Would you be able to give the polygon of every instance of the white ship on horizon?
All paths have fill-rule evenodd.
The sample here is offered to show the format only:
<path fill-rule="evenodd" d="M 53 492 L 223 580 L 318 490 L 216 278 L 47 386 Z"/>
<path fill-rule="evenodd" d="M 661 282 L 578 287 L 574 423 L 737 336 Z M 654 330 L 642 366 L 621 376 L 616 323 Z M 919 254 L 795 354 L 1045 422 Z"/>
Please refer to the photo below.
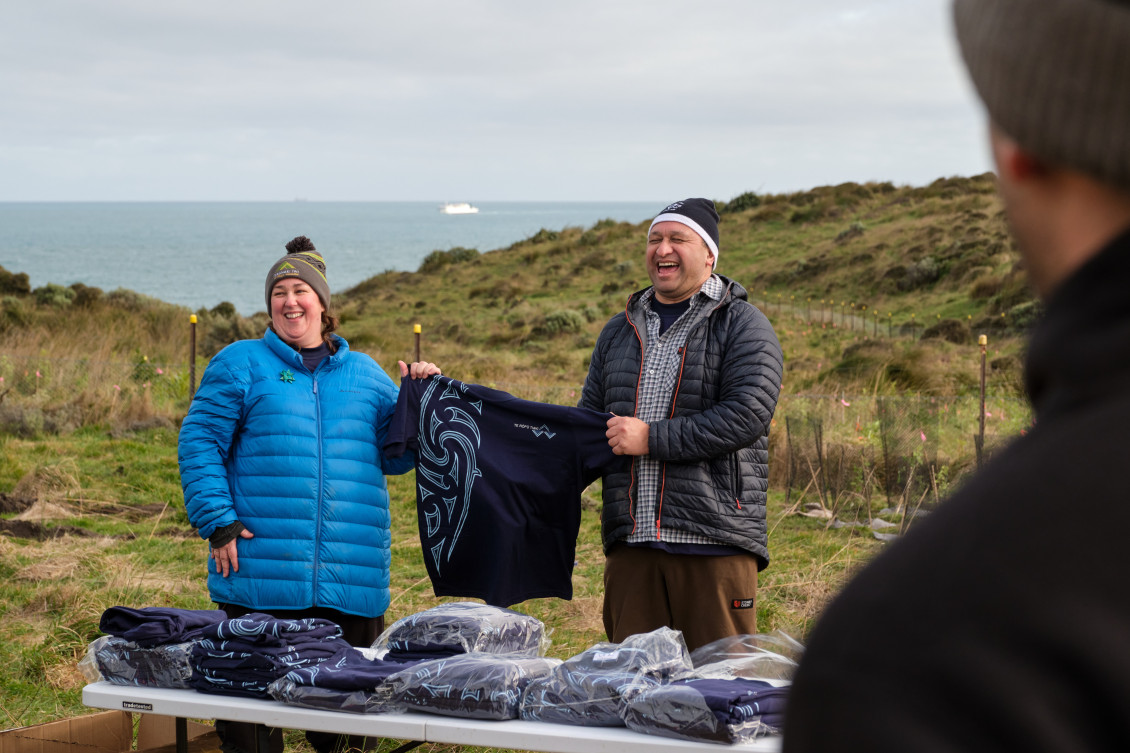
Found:
<path fill-rule="evenodd" d="M 474 214 L 479 212 L 478 208 L 466 202 L 451 202 L 443 204 L 440 208 L 440 211 L 445 214 Z"/>

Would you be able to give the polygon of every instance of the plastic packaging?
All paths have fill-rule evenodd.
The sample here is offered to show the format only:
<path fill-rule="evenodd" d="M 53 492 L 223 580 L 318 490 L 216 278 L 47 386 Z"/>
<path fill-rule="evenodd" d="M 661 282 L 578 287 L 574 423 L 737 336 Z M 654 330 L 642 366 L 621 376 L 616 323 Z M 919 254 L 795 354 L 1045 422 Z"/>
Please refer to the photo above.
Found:
<path fill-rule="evenodd" d="M 388 682 L 395 702 L 403 703 L 407 708 L 463 718 L 498 720 L 516 719 L 519 714 L 522 693 L 529 682 L 544 677 L 562 663 L 560 659 L 483 653 L 467 653 L 450 657 L 422 662 L 389 678 Z"/>
<path fill-rule="evenodd" d="M 400 712 L 405 710 L 405 704 L 393 700 L 390 686 L 380 685 L 368 690 L 344 690 L 299 684 L 286 675 L 273 682 L 268 687 L 268 693 L 274 699 L 287 704 L 308 708 L 369 714 Z"/>
<path fill-rule="evenodd" d="M 190 659 L 193 642 L 161 645 L 145 648 L 140 647 L 135 643 L 116 636 L 103 636 L 90 643 L 86 654 L 78 664 L 85 678 L 91 682 L 103 679 L 117 685 L 131 685 L 177 689 L 189 688 L 192 669 Z"/>
<path fill-rule="evenodd" d="M 700 647 L 690 655 L 694 666 L 693 677 L 722 679 L 739 678 L 775 680 L 791 680 L 804 650 L 803 645 L 781 631 L 766 634 L 740 635 L 726 637 Z"/>
<path fill-rule="evenodd" d="M 628 727 L 637 732 L 687 740 L 702 740 L 726 744 L 748 742 L 757 737 L 778 732 L 783 721 L 788 686 L 775 686 L 767 682 L 739 679 L 713 679 L 691 678 L 645 690 L 625 700 L 623 719 Z"/>
<path fill-rule="evenodd" d="M 410 659 L 414 658 L 429 659 L 474 652 L 531 656 L 544 656 L 551 644 L 543 623 L 536 618 L 508 609 L 470 602 L 451 602 L 396 620 L 373 644 L 373 648 L 386 652 L 390 658 Z"/>
<path fill-rule="evenodd" d="M 585 726 L 625 726 L 620 714 L 626 700 L 647 689 L 688 674 L 693 668 L 681 632 L 661 627 L 653 632 L 629 636 L 622 644 L 599 643 L 562 663 L 546 678 L 529 683 L 522 698 L 521 719 Z"/>

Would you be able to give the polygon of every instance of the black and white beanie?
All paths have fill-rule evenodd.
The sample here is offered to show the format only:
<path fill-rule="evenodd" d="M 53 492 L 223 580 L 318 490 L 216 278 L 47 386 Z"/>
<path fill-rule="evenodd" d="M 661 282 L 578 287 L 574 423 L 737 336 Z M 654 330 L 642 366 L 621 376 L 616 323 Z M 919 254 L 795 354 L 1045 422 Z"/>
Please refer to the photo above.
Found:
<path fill-rule="evenodd" d="M 719 216 L 712 201 L 704 198 L 689 198 L 669 204 L 655 217 L 648 229 L 648 235 L 655 224 L 663 222 L 675 222 L 680 223 L 692 229 L 701 237 L 713 254 L 713 268 L 717 267 L 719 252 L 719 235 L 718 226 Z"/>

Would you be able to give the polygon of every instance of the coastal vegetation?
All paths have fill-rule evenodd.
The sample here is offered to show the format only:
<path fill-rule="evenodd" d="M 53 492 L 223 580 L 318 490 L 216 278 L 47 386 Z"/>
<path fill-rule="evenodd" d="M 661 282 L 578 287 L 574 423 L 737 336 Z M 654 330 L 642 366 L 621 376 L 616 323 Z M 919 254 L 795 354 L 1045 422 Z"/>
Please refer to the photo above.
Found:
<path fill-rule="evenodd" d="M 719 272 L 740 282 L 773 322 L 786 356 L 786 375 L 771 437 L 770 567 L 760 575 L 758 611 L 760 629 L 802 637 L 851 573 L 882 549 L 883 541 L 933 507 L 992 449 L 1024 430 L 1032 419 L 1023 397 L 1021 367 L 1027 331 L 1040 314 L 1006 226 L 992 175 L 940 179 L 924 187 L 852 183 L 775 196 L 746 193 L 721 203 Z M 0 610 L 7 632 L 0 646 L 0 720 L 6 728 L 82 714 L 78 660 L 97 635 L 100 612 L 112 605 L 209 607 L 202 572 L 207 551 L 184 515 L 176 461 L 177 428 L 209 357 L 234 339 L 260 336 L 267 316 L 241 317 L 229 303 L 194 313 L 126 290 L 104 291 L 82 285 L 30 288 L 26 275 L 0 267 Z M 645 225 L 605 220 L 587 228 L 546 229 L 505 249 L 437 249 L 413 272 L 384 272 L 333 296 L 344 337 L 395 375 L 397 360 L 430 359 L 452 377 L 501 389 L 531 400 L 575 404 L 599 328 L 648 280 L 642 257 Z M 565 659 L 601 639 L 600 484 L 585 493 L 572 601 L 538 600 L 516 605 L 553 628 L 551 654 Z M 393 478 L 393 620 L 434 604 L 417 536 L 412 477 Z"/>

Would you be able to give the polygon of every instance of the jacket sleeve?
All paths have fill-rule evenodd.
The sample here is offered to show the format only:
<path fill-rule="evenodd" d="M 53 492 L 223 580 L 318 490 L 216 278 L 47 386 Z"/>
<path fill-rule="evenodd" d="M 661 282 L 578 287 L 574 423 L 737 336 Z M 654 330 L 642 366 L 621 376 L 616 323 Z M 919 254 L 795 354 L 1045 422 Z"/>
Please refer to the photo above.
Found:
<path fill-rule="evenodd" d="M 190 522 L 198 531 L 201 538 L 208 539 L 214 531 L 237 521 L 230 489 L 225 462 L 230 454 L 241 420 L 247 385 L 234 377 L 220 354 L 213 358 L 205 372 L 180 431 L 178 442 L 178 458 L 186 511 Z"/>
<path fill-rule="evenodd" d="M 578 406 L 600 412 L 607 412 L 607 408 L 604 393 L 604 368 L 605 360 L 611 338 L 611 331 L 615 318 L 606 324 L 597 340 L 591 355 L 589 369 L 586 376 Z"/>
<path fill-rule="evenodd" d="M 768 432 L 779 395 L 783 374 L 783 356 L 778 340 L 767 318 L 753 306 L 746 304 L 729 319 L 722 344 L 720 365 L 705 364 L 706 379 L 716 379 L 719 386 L 717 403 L 698 413 L 653 422 L 649 428 L 649 453 L 662 461 L 695 462 L 727 454 L 752 444 Z"/>

